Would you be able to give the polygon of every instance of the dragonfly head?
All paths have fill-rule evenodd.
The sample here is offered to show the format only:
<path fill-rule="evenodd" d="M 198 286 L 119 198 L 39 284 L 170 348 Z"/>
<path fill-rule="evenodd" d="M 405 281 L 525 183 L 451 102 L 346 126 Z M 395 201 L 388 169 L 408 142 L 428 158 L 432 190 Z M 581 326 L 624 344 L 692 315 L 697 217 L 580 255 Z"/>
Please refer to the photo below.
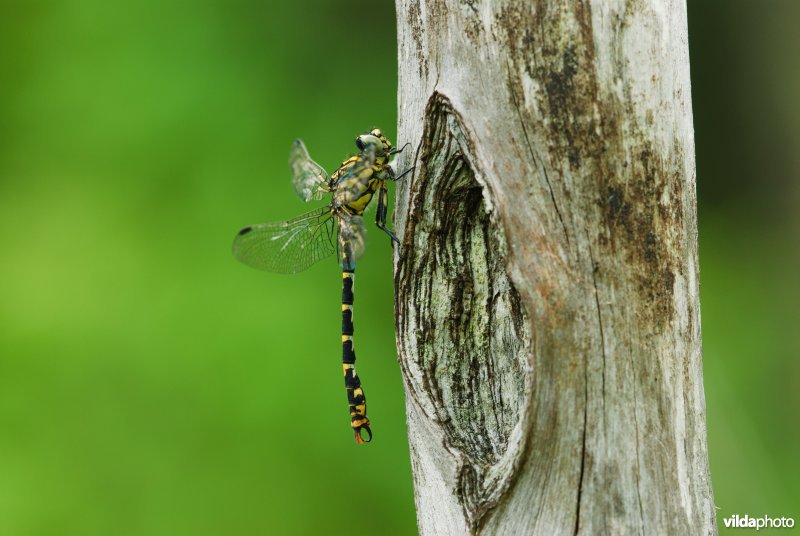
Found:
<path fill-rule="evenodd" d="M 369 147 L 373 147 L 377 153 L 382 154 L 390 152 L 392 148 L 391 142 L 385 137 L 380 129 L 375 128 L 369 132 L 358 136 L 354 142 L 360 151 L 364 151 Z"/>

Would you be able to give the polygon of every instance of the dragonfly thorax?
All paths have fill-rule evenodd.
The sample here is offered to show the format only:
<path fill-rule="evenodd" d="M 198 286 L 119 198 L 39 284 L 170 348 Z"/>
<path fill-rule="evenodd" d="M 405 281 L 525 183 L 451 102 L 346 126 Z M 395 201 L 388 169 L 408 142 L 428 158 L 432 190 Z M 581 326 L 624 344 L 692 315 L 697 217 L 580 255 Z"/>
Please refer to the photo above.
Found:
<path fill-rule="evenodd" d="M 372 162 L 365 161 L 364 153 L 346 159 L 331 177 L 333 185 L 332 189 L 334 205 L 348 208 L 348 213 L 362 215 L 370 203 L 374 195 L 390 172 L 386 157 L 375 158 Z"/>

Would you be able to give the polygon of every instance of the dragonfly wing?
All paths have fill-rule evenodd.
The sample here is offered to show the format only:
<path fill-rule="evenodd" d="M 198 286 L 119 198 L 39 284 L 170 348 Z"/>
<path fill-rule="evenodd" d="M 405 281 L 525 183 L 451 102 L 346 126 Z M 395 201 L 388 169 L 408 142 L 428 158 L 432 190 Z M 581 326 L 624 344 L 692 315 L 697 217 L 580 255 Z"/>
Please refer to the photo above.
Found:
<path fill-rule="evenodd" d="M 292 182 L 299 197 L 305 201 L 316 200 L 322 199 L 325 194 L 330 191 L 329 186 L 329 178 L 324 169 L 311 159 L 305 146 L 302 141 L 298 139 L 294 143 L 291 150 L 289 162 L 292 175 Z"/>
<path fill-rule="evenodd" d="M 233 244 L 233 254 L 238 260 L 251 267 L 270 272 L 291 274 L 305 270 L 320 260 L 331 255 L 337 251 L 336 240 L 336 219 L 330 207 L 323 207 L 287 221 L 264 223 L 247 227 L 238 232 Z"/>
<path fill-rule="evenodd" d="M 374 173 L 375 155 L 374 151 L 370 148 L 359 154 L 358 158 L 342 175 L 339 179 L 335 191 L 334 198 L 336 203 L 340 206 L 346 205 L 356 200 L 366 191 L 368 183 L 372 178 Z"/>
<path fill-rule="evenodd" d="M 357 215 L 350 215 L 341 211 L 338 218 L 338 237 L 337 244 L 338 248 L 339 262 L 343 269 L 348 270 L 354 270 L 356 263 L 363 254 L 366 246 L 366 231 L 363 218 Z"/>

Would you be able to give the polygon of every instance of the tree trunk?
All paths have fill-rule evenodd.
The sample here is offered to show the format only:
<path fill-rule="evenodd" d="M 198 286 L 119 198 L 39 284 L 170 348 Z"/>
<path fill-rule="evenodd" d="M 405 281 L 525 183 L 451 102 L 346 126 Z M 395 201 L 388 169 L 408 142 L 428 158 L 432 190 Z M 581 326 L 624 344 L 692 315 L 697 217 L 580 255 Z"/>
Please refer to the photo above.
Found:
<path fill-rule="evenodd" d="M 707 459 L 700 337 L 694 152 L 685 0 L 588 1 L 460 0 L 397 0 L 399 59 L 399 141 L 412 143 L 397 162 L 400 171 L 416 165 L 413 176 L 398 184 L 395 226 L 403 240 L 395 259 L 396 332 L 407 401 L 408 425 L 419 527 L 421 534 L 701 534 L 717 532 Z"/>

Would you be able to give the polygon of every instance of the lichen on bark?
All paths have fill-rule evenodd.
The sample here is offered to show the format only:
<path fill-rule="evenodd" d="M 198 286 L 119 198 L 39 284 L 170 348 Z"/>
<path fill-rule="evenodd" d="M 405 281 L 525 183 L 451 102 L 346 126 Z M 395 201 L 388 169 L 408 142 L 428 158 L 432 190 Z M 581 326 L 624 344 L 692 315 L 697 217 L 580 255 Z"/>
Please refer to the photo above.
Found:
<path fill-rule="evenodd" d="M 397 334 L 403 347 L 413 349 L 400 360 L 406 383 L 427 413 L 444 431 L 445 448 L 459 459 L 457 494 L 466 517 L 476 526 L 502 490 L 520 449 L 517 443 L 509 450 L 514 428 L 519 427 L 524 409 L 530 340 L 529 325 L 518 294 L 505 271 L 506 241 L 492 211 L 491 191 L 476 178 L 480 173 L 471 157 L 463 127 L 447 99 L 437 94 L 429 100 L 426 126 L 411 192 L 410 211 L 403 235 L 403 249 L 406 253 L 399 261 L 394 284 L 405 299 L 397 302 Z"/>

